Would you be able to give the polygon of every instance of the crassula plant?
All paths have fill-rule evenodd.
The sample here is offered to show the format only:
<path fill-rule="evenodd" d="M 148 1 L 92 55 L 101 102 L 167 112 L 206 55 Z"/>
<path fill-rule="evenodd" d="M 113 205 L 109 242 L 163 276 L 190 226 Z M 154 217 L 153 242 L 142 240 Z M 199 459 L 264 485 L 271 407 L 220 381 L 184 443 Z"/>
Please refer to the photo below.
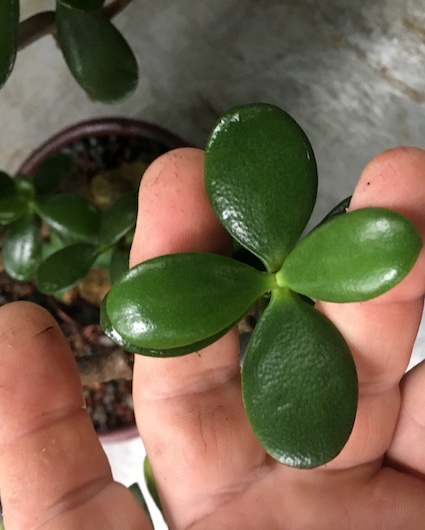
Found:
<path fill-rule="evenodd" d="M 93 267 L 108 268 L 112 281 L 128 268 L 128 255 L 137 213 L 137 192 L 126 192 L 102 212 L 87 197 L 74 193 L 62 193 L 57 190 L 75 172 L 75 162 L 71 155 L 60 153 L 45 160 L 37 169 L 32 179 L 22 174 L 14 178 L 0 171 L 0 225 L 4 225 L 1 246 L 1 254 L 4 270 L 14 279 L 20 281 L 35 281 L 40 292 L 61 297 L 63 293 L 77 285 Z"/>
<path fill-rule="evenodd" d="M 411 269 L 418 256 L 422 242 L 413 224 L 400 214 L 381 208 L 367 208 L 349 212 L 322 223 L 299 242 L 316 200 L 317 174 L 314 154 L 306 135 L 288 114 L 276 107 L 265 104 L 254 104 L 233 109 L 219 120 L 207 142 L 205 162 L 205 184 L 211 205 L 220 221 L 236 241 L 261 260 L 263 267 L 258 269 L 229 257 L 205 253 L 183 253 L 158 257 L 135 266 L 118 279 L 103 302 L 101 320 L 107 334 L 127 350 L 148 356 L 169 357 L 196 352 L 224 335 L 259 301 L 262 309 L 244 358 L 241 370 L 243 398 L 248 419 L 257 438 L 271 456 L 283 463 L 300 468 L 312 468 L 330 461 L 342 450 L 351 432 L 356 414 L 358 388 L 355 364 L 345 340 L 333 323 L 310 303 L 311 299 L 342 303 L 364 301 L 379 296 L 399 283 Z"/>

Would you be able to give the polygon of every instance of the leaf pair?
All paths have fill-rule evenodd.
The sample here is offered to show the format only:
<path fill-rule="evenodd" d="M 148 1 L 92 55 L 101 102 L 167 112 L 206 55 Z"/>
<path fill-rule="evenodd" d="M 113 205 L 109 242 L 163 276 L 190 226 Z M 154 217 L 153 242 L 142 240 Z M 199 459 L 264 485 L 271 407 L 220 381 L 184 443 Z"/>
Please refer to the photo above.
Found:
<path fill-rule="evenodd" d="M 20 281 L 25 281 L 33 279 L 40 264 L 43 256 L 42 245 L 42 239 L 40 233 L 40 220 L 37 214 L 38 205 L 43 202 L 45 195 L 55 190 L 74 170 L 74 162 L 70 156 L 63 154 L 58 154 L 40 165 L 32 181 L 21 175 L 13 179 L 5 173 L 0 172 L 0 224 L 9 225 L 3 239 L 3 264 L 6 271 L 14 278 Z"/>
<path fill-rule="evenodd" d="M 134 90 L 138 81 L 138 68 L 135 56 L 124 37 L 100 9 L 104 5 L 104 0 L 58 0 L 56 6 L 56 16 L 57 38 L 65 60 L 73 76 L 91 98 L 105 102 L 113 102 L 122 98 Z M 19 0 L 0 0 L 0 89 L 7 80 L 12 70 L 15 60 L 18 46 Z"/>
<path fill-rule="evenodd" d="M 83 279 L 101 256 L 108 253 L 108 261 L 111 265 L 111 278 L 112 282 L 128 268 L 128 249 L 123 249 L 117 242 L 135 226 L 137 211 L 137 192 L 131 192 L 121 197 L 101 214 L 97 210 L 91 202 L 81 197 L 72 195 L 60 195 L 53 197 L 40 206 L 39 211 L 45 221 L 57 231 L 69 244 L 48 256 L 39 267 L 37 273 L 37 280 L 38 288 L 44 293 L 53 294 L 72 288 Z"/>
<path fill-rule="evenodd" d="M 206 149 L 205 178 L 208 195 L 215 213 L 234 239 L 264 262 L 266 273 L 222 256 L 191 253 L 158 257 L 134 267 L 118 280 L 104 301 L 101 322 L 110 337 L 131 351 L 148 355 L 167 356 L 182 355 L 210 344 L 234 325 L 266 293 L 271 293 L 271 300 L 259 321 L 248 346 L 242 370 L 243 397 L 247 415 L 254 432 L 268 453 L 283 463 L 304 468 L 319 466 L 335 457 L 342 450 L 351 432 L 357 408 L 357 379 L 355 366 L 345 340 L 331 322 L 303 299 L 301 295 L 336 302 L 367 300 L 381 294 L 402 280 L 416 261 L 422 242 L 414 226 L 401 215 L 382 208 L 365 209 L 342 215 L 322 224 L 296 246 L 312 212 L 317 188 L 317 176 L 314 155 L 305 134 L 288 114 L 271 105 L 259 104 L 236 108 L 223 117 L 212 132 Z"/>

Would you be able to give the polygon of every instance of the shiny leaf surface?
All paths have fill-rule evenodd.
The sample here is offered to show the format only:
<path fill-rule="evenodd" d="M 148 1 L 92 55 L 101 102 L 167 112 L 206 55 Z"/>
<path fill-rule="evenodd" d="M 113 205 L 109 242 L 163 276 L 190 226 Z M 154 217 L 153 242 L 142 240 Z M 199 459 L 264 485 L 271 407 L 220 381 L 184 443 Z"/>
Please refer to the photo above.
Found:
<path fill-rule="evenodd" d="M 119 198 L 119 199 L 103 212 L 101 220 L 100 235 L 100 243 L 106 245 L 116 244 L 125 234 L 135 226 L 137 215 L 137 206 L 138 204 L 137 193 L 128 193 Z"/>
<path fill-rule="evenodd" d="M 86 13 L 58 4 L 56 12 L 57 38 L 67 64 L 74 77 L 91 98 L 105 102 L 114 102 L 124 97 L 135 89 L 138 79 L 138 69 L 135 57 L 127 42 L 109 19 L 99 12 Z"/>
<path fill-rule="evenodd" d="M 191 344 L 179 347 L 164 349 L 160 349 L 144 348 L 126 340 L 116 329 L 112 324 L 106 311 L 107 295 L 102 302 L 100 316 L 100 323 L 102 328 L 107 336 L 118 345 L 131 353 L 154 357 L 160 357 L 164 358 L 181 356 L 192 353 L 197 352 L 202 349 L 215 342 L 231 329 L 234 327 L 234 322 L 216 334 Z"/>
<path fill-rule="evenodd" d="M 311 214 L 315 201 L 317 185 L 317 173 L 313 151 L 307 138 L 299 126 L 287 113 L 271 105 L 257 104 L 235 108 L 221 118 L 212 133 L 206 146 L 205 177 L 208 195 L 217 216 L 233 237 L 262 260 L 270 271 L 276 271 L 301 234 Z"/>
<path fill-rule="evenodd" d="M 351 212 L 327 222 L 314 230 L 294 249 L 285 261 L 281 270 L 277 275 L 277 281 L 282 285 L 286 285 L 293 290 L 313 298 L 334 302 L 351 302 L 367 300 L 385 292 L 401 281 L 413 267 L 422 246 L 422 241 L 414 225 L 402 215 L 383 208 L 367 208 Z"/>
<path fill-rule="evenodd" d="M 92 11 L 100 8 L 104 5 L 104 0 L 60 0 L 59 4 L 60 3 L 65 6 L 83 11 Z"/>
<path fill-rule="evenodd" d="M 0 224 L 10 224 L 24 214 L 28 207 L 27 202 L 18 189 L 13 179 L 5 173 L 0 171 Z"/>
<path fill-rule="evenodd" d="M 258 297 L 275 285 L 273 277 L 229 258 L 212 254 L 194 253 L 185 253 L 158 257 L 138 265 L 130 270 L 114 284 L 106 299 L 106 311 L 112 325 L 125 340 L 141 348 L 162 350 L 171 349 L 192 345 L 221 333 L 225 329 L 234 324 L 250 309 Z"/>
<path fill-rule="evenodd" d="M 0 88 L 2 87 L 8 78 L 12 70 L 15 61 L 17 49 L 17 35 L 19 20 L 19 0 L 0 0 Z"/>
<path fill-rule="evenodd" d="M 354 363 L 348 347 L 340 333 L 328 319 L 311 306 L 305 303 L 294 293 L 284 289 L 273 292 L 271 301 L 256 327 L 247 350 L 242 370 L 243 397 L 249 421 L 258 439 L 269 454 L 282 463 L 299 468 L 312 468 L 330 461 L 341 451 L 351 432 L 357 408 L 357 377 Z"/>
<path fill-rule="evenodd" d="M 71 156 L 65 153 L 58 153 L 58 154 L 51 156 L 41 163 L 35 172 L 33 182 L 37 194 L 45 194 L 50 193 L 56 189 L 62 183 L 75 171 L 76 167 L 74 160 Z"/>
<path fill-rule="evenodd" d="M 37 202 L 37 210 L 44 221 L 65 238 L 77 239 L 81 241 L 91 241 L 98 236 L 100 225 L 100 214 L 93 204 L 88 200 L 80 196 L 71 194 L 64 194 L 53 196 Z"/>
<path fill-rule="evenodd" d="M 7 273 L 13 278 L 19 281 L 28 281 L 34 278 L 41 259 L 42 249 L 42 241 L 39 226 L 34 216 L 30 214 L 25 214 L 9 226 L 3 240 L 2 252 L 3 266 Z"/>
<path fill-rule="evenodd" d="M 52 294 L 66 290 L 71 288 L 78 284 L 86 275 L 89 271 L 94 263 L 98 254 L 98 250 L 97 246 L 85 243 L 77 243 L 77 244 L 69 246 L 49 256 L 40 266 L 37 273 L 37 282 L 39 290 L 47 294 Z"/>

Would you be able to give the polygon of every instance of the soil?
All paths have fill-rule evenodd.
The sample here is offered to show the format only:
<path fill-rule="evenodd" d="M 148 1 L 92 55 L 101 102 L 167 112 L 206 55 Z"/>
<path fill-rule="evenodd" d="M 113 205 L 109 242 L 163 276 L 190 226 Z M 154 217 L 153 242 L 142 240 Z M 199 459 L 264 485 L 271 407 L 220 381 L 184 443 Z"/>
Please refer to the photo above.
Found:
<path fill-rule="evenodd" d="M 157 140 L 108 134 L 107 136 L 92 135 L 76 141 L 61 150 L 73 156 L 76 162 L 77 169 L 74 175 L 66 182 L 61 191 L 76 191 L 89 198 L 102 210 L 114 201 L 121 194 L 138 188 L 141 176 L 146 168 L 155 158 L 169 150 L 168 146 Z M 87 283 L 67 293 L 62 303 L 40 293 L 32 282 L 19 283 L 11 279 L 2 269 L 0 260 L 0 305 L 15 300 L 28 300 L 42 305 L 54 315 L 70 344 L 76 358 L 104 355 L 117 348 L 103 333 L 99 324 L 99 311 L 98 304 L 110 287 L 108 275 L 102 270 L 94 271 Z M 83 386 L 87 407 L 97 433 L 101 435 L 120 429 L 134 426 L 135 421 L 131 390 L 132 380 L 120 379 L 103 382 L 95 382 Z M 1 244 L 2 227 L 0 227 L 0 248 Z M 128 355 L 129 365 L 133 358 Z"/>

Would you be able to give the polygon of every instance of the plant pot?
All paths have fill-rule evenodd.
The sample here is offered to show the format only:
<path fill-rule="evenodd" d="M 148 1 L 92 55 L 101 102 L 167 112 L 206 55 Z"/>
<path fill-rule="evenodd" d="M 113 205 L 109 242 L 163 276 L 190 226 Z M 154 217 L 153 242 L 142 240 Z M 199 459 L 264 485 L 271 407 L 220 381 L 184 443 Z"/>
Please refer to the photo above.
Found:
<path fill-rule="evenodd" d="M 171 149 L 187 146 L 185 142 L 173 134 L 157 126 L 135 120 L 123 118 L 102 118 L 85 121 L 67 128 L 50 138 L 27 157 L 18 170 L 20 174 L 33 175 L 39 165 L 49 157 L 60 152 L 70 153 L 76 161 L 79 170 L 74 178 L 65 185 L 63 191 L 81 191 L 83 195 L 96 190 L 96 200 L 101 202 L 108 199 L 105 193 L 116 193 L 116 173 L 122 173 L 126 186 L 137 186 L 144 169 L 157 157 Z M 92 361 L 94 356 L 100 358 L 113 350 L 116 355 L 127 362 L 123 367 L 126 379 L 87 384 L 82 381 L 88 407 L 99 438 L 103 441 L 119 441 L 137 436 L 131 397 L 131 378 L 132 356 L 118 350 L 102 332 L 99 323 L 99 309 L 97 305 L 83 301 L 79 293 L 71 303 L 62 303 L 39 292 L 33 283 L 19 284 L 3 273 L 0 277 L 0 304 L 16 299 L 27 299 L 45 306 L 55 317 L 68 339 L 78 362 L 83 363 Z M 99 299 L 104 295 L 100 291 Z"/>

